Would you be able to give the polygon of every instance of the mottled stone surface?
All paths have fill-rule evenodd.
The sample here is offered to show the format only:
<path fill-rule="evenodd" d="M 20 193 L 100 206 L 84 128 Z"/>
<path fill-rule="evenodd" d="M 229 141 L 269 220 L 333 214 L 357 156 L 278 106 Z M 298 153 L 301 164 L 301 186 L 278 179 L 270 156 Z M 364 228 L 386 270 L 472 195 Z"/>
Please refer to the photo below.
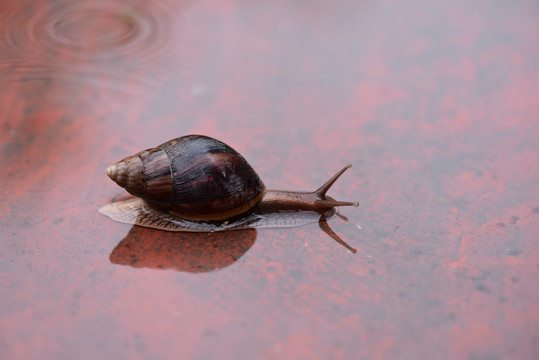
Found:
<path fill-rule="evenodd" d="M 369 359 L 535 359 L 539 357 L 539 30 L 537 1 L 240 1 L 2 1 L 0 5 L 0 177 L 0 359 L 122 359 L 261 359 L 280 358 Z M 222 234 L 173 234 L 116 223 L 96 212 L 98 208 L 124 192 L 105 176 L 105 168 L 119 159 L 190 132 L 204 134 L 223 140 L 240 152 L 258 172 L 268 188 L 312 190 L 349 161 L 353 166 L 328 194 L 338 199 L 359 201 L 360 207 L 341 210 L 348 222 L 336 217 L 329 222 L 334 231 L 359 251 L 354 256 L 313 224 L 293 229 L 254 230 Z"/>

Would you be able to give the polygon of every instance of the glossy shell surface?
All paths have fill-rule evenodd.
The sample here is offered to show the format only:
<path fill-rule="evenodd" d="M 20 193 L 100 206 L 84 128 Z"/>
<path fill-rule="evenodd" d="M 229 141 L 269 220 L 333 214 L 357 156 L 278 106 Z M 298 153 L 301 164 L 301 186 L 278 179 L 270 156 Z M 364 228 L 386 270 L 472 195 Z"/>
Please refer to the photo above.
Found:
<path fill-rule="evenodd" d="M 246 212 L 263 198 L 265 191 L 265 187 L 258 175 L 245 159 L 235 150 L 221 141 L 203 135 L 187 135 L 164 143 L 155 148 L 142 151 L 118 162 L 107 169 L 107 175 L 130 193 L 145 200 L 155 206 L 185 219 L 194 220 L 222 220 Z"/>

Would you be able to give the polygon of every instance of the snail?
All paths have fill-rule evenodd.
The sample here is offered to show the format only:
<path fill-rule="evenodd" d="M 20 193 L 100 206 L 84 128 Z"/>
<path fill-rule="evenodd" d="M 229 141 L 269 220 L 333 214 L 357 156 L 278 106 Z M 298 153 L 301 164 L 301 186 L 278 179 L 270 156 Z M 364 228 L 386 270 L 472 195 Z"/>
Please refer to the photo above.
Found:
<path fill-rule="evenodd" d="M 318 220 L 322 215 L 324 219 L 335 213 L 335 207 L 344 206 L 358 206 L 357 202 L 338 201 L 325 194 L 334 183 L 351 165 L 346 165 L 317 190 L 311 192 L 268 190 L 256 172 L 242 156 L 231 147 L 216 139 L 200 135 L 187 135 L 166 142 L 156 147 L 142 151 L 117 162 L 106 169 L 106 174 L 114 181 L 135 197 L 120 201 L 116 201 L 101 208 L 99 212 L 117 221 L 153 228 L 172 231 L 211 232 L 215 231 L 270 227 L 291 227 Z"/>

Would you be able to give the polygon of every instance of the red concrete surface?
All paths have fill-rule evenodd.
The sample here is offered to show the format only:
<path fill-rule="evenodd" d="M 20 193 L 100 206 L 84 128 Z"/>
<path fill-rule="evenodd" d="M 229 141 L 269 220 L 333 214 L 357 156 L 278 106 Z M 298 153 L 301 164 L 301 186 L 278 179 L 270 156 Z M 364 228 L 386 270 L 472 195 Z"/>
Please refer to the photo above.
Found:
<path fill-rule="evenodd" d="M 3 1 L 0 9 L 0 359 L 260 359 L 281 358 L 364 359 L 539 359 L 539 40 L 538 4 L 534 1 L 233 1 Z M 119 224 L 97 213 L 98 208 L 124 192 L 105 176 L 106 166 L 134 152 L 192 132 L 220 138 L 244 154 L 269 188 L 312 190 L 349 161 L 354 166 L 329 192 L 334 198 L 359 201 L 360 207 L 341 210 L 349 221 L 333 218 L 330 228 L 359 251 L 352 255 L 314 224 L 292 229 L 253 230 L 215 235 L 173 234 Z"/>

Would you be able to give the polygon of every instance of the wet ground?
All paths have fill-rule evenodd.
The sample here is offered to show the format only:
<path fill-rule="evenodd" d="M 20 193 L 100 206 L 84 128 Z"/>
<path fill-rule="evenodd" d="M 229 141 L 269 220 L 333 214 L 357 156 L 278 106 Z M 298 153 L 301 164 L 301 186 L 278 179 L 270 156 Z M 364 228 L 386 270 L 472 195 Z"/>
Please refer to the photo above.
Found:
<path fill-rule="evenodd" d="M 534 1 L 503 2 L 361 1 L 13 1 L 0 2 L 0 359 L 192 358 L 199 359 L 333 358 L 338 359 L 537 359 L 539 355 L 539 58 L 539 8 Z M 330 190 L 331 197 L 360 202 L 359 208 L 346 208 L 327 223 L 337 235 L 359 251 L 353 254 L 333 240 L 316 223 L 289 229 L 261 229 L 209 234 L 170 233 L 117 223 L 99 214 L 97 209 L 125 193 L 105 175 L 105 168 L 116 160 L 191 132 L 205 134 L 227 142 L 247 158 L 269 188 L 313 190 L 348 162 L 354 165 Z"/>

